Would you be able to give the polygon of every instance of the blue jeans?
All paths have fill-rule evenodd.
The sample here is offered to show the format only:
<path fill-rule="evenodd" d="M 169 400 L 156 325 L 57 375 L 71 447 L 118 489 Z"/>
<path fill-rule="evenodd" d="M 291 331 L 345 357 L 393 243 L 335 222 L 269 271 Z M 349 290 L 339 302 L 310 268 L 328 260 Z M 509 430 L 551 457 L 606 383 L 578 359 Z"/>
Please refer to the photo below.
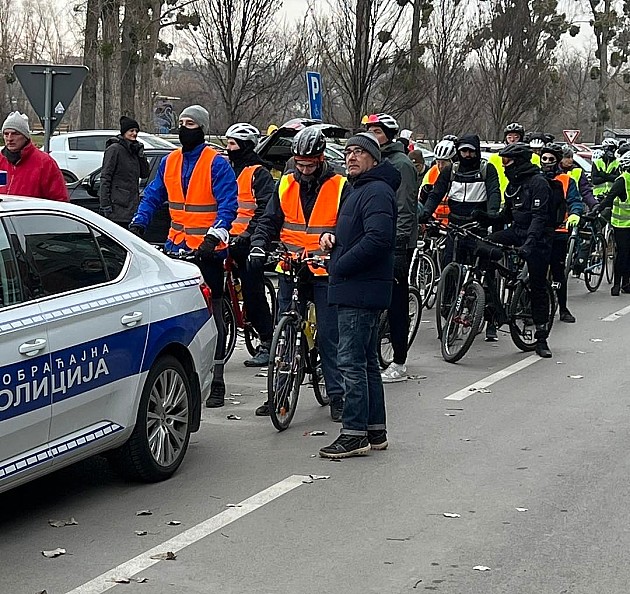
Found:
<path fill-rule="evenodd" d="M 341 434 L 365 436 L 369 430 L 386 430 L 386 418 L 384 394 L 377 353 L 379 320 L 381 312 L 377 310 L 338 306 L 338 331 L 339 335 L 338 356 L 338 368 L 343 380 L 345 401 L 344 405 Z"/>
<path fill-rule="evenodd" d="M 332 404 L 342 402 L 344 390 L 342 384 L 342 379 L 337 366 L 337 352 L 338 334 L 337 307 L 328 304 L 328 279 L 325 277 L 306 282 L 300 282 L 299 288 L 300 294 L 300 305 L 303 315 L 308 300 L 312 301 L 315 305 L 317 325 L 317 346 L 319 351 L 326 390 Z M 293 283 L 287 275 L 280 274 L 278 284 L 278 310 L 279 316 L 290 309 L 293 289 Z"/>

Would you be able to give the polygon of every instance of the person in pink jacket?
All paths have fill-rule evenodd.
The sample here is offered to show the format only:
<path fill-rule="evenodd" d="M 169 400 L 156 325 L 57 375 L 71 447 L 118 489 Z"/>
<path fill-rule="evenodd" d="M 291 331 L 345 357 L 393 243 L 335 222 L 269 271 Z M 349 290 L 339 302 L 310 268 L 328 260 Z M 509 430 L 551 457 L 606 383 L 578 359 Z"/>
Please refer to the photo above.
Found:
<path fill-rule="evenodd" d="M 2 132 L 5 146 L 0 152 L 0 172 L 6 171 L 6 185 L 0 185 L 0 194 L 7 194 L 47 199 L 68 202 L 69 198 L 63 175 L 54 159 L 44 152 L 38 149 L 31 141 L 28 117 L 16 111 L 9 114 L 2 126 Z"/>

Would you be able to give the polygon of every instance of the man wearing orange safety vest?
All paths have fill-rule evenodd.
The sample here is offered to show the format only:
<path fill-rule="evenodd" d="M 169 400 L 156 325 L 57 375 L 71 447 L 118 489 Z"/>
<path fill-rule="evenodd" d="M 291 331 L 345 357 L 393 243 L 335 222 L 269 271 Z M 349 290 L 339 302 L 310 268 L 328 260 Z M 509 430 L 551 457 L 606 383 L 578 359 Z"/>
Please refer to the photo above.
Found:
<path fill-rule="evenodd" d="M 319 244 L 320 235 L 335 230 L 338 209 L 346 186 L 346 178 L 334 172 L 326 162 L 324 155 L 326 140 L 320 128 L 316 125 L 304 128 L 295 137 L 292 144 L 295 170 L 286 172 L 279 181 L 278 186 L 256 228 L 252 237 L 248 264 L 251 269 L 262 268 L 267 250 L 273 241 L 280 240 L 293 254 L 324 255 Z M 307 298 L 315 304 L 317 321 L 317 339 L 326 389 L 330 402 L 330 414 L 334 421 L 341 422 L 343 407 L 343 392 L 342 379 L 337 368 L 337 354 L 338 332 L 336 307 L 328 305 L 328 275 L 325 269 L 309 267 L 301 284 L 301 305 L 305 306 Z M 278 311 L 282 313 L 289 310 L 294 284 L 284 275 L 280 274 L 278 285 Z M 267 401 L 255 411 L 258 417 L 270 414 Z"/>
<path fill-rule="evenodd" d="M 254 150 L 260 135 L 259 129 L 248 123 L 238 123 L 229 127 L 226 132 L 228 157 L 237 178 L 238 190 L 238 211 L 230 232 L 230 254 L 238 269 L 238 276 L 241 283 L 243 300 L 248 319 L 258 334 L 260 341 L 254 356 L 243 363 L 248 367 L 263 367 L 269 364 L 269 350 L 273 332 L 273 322 L 269 305 L 265 293 L 263 268 L 251 269 L 246 266 L 251 237 L 275 189 L 275 183 L 265 163 Z"/>
<path fill-rule="evenodd" d="M 171 225 L 165 247 L 166 252 L 196 251 L 198 265 L 205 281 L 212 293 L 213 312 L 221 312 L 224 283 L 224 260 L 229 237 L 229 231 L 237 212 L 237 185 L 234 173 L 228 162 L 216 151 L 205 144 L 204 135 L 210 126 L 209 115 L 206 109 L 196 104 L 183 110 L 180 116 L 178 133 L 182 148 L 174 151 L 162 159 L 156 177 L 146 188 L 138 209 L 128 229 L 142 237 L 153 216 L 167 202 L 171 219 Z M 213 408 L 223 406 L 225 393 L 223 374 L 225 350 L 225 329 L 222 315 L 214 315 L 218 336 L 211 393 L 206 401 L 206 407 Z"/>
<path fill-rule="evenodd" d="M 576 182 L 570 175 L 562 171 L 560 164 L 563 157 L 563 148 L 557 144 L 548 144 L 541 150 L 541 168 L 545 177 L 549 180 L 553 190 L 559 197 L 555 201 L 558 206 L 555 213 L 556 223 L 550 261 L 550 269 L 554 283 L 560 284 L 556 291 L 558 300 L 560 320 L 567 323 L 574 323 L 576 319 L 567 308 L 567 284 L 565 270 L 565 264 L 568 242 L 568 230 L 578 225 L 580 221 L 580 216 L 584 213 L 585 207 Z"/>
<path fill-rule="evenodd" d="M 437 182 L 439 175 L 447 166 L 452 165 L 453 160 L 456 155 L 455 137 L 450 135 L 441 140 L 435 147 L 434 151 L 436 162 L 427 172 L 422 181 L 420 193 L 421 201 L 424 205 L 430 193 Z M 443 224 L 448 226 L 448 216 L 450 211 L 448 204 L 448 196 L 445 196 L 438 205 L 433 216 Z"/>

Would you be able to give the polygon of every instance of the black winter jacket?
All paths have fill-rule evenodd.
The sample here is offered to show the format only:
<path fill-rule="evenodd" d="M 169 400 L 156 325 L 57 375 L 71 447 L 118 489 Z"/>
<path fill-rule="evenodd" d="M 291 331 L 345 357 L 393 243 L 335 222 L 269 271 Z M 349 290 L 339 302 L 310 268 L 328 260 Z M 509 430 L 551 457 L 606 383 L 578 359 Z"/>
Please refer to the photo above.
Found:
<path fill-rule="evenodd" d="M 330 275 L 329 282 L 328 299 L 330 304 L 369 309 L 385 309 L 390 305 L 393 281 L 394 250 L 396 239 L 397 217 L 396 191 L 401 183 L 400 173 L 386 160 L 381 164 L 352 180 L 352 186 L 341 203 L 335 233 L 335 245 L 332 251 L 328 270 Z"/>
<path fill-rule="evenodd" d="M 99 193 L 100 197 L 100 206 L 103 214 L 113 221 L 121 223 L 129 223 L 133 217 L 139 205 L 139 179 L 149 177 L 149 165 L 144 153 L 144 146 L 139 142 L 126 140 L 120 135 L 107 140 L 103 161 Z"/>

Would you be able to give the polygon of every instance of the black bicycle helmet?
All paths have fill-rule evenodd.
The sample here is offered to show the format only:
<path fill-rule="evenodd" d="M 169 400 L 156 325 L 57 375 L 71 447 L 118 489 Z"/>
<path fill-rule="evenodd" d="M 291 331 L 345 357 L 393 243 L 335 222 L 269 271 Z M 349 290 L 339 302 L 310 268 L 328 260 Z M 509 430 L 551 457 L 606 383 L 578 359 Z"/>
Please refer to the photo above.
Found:
<path fill-rule="evenodd" d="M 294 138 L 292 144 L 292 155 L 299 157 L 317 157 L 324 153 L 326 146 L 326 139 L 320 128 L 312 126 L 302 129 Z"/>
<path fill-rule="evenodd" d="M 564 151 L 562 146 L 556 143 L 547 143 L 542 149 L 541 154 L 549 153 L 553 155 L 558 162 L 563 158 Z"/>
<path fill-rule="evenodd" d="M 504 157 L 518 161 L 520 160 L 523 161 L 531 160 L 532 156 L 532 152 L 529 146 L 524 143 L 519 142 L 517 143 L 510 144 L 501 149 L 498 153 L 500 157 Z"/>

